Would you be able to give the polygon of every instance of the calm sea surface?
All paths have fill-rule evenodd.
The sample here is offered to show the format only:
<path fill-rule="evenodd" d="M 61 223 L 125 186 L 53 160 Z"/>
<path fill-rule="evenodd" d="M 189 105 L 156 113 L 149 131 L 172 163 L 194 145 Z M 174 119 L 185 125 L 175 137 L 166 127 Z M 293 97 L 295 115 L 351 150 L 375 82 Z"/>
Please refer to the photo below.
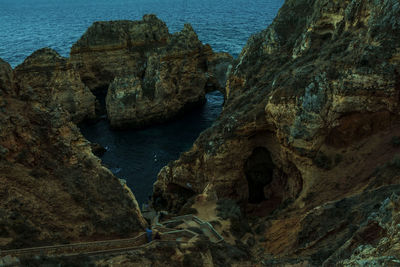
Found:
<path fill-rule="evenodd" d="M 125 19 L 138 20 L 145 14 L 154 13 L 167 24 L 171 33 L 183 29 L 184 23 L 190 22 L 203 43 L 209 43 L 215 51 L 225 51 L 237 57 L 250 35 L 267 27 L 276 15 L 284 0 L 127 0 L 0 0 L 0 57 L 15 67 L 34 51 L 43 47 L 51 47 L 67 58 L 71 47 L 94 21 L 117 20 Z M 223 97 L 218 93 L 212 93 L 207 96 L 207 105 L 173 122 L 139 131 L 110 131 L 106 120 L 94 125 L 82 127 L 83 134 L 91 141 L 99 143 L 108 149 L 101 160 L 120 178 L 126 179 L 128 184 L 132 189 L 139 202 L 144 202 L 151 193 L 153 183 L 161 167 L 178 158 L 180 153 L 189 149 L 201 131 L 209 127 L 218 116 L 222 108 Z"/>

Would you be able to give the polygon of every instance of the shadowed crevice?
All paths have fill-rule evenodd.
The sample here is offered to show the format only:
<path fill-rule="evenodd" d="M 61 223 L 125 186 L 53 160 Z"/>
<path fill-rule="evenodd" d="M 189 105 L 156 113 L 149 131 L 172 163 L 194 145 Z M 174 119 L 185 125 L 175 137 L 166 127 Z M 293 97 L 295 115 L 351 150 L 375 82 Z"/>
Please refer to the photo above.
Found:
<path fill-rule="evenodd" d="M 245 163 L 244 170 L 248 183 L 249 197 L 248 199 L 249 203 L 260 203 L 266 199 L 264 193 L 264 187 L 272 182 L 273 176 L 273 172 L 275 168 L 270 153 L 266 148 L 262 147 L 256 147 Z"/>

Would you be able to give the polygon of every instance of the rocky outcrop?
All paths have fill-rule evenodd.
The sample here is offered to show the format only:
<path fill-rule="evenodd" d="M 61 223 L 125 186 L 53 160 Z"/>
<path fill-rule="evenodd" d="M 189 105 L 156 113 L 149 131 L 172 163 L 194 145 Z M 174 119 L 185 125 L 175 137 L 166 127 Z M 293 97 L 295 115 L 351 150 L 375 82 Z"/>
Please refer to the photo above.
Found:
<path fill-rule="evenodd" d="M 225 87 L 230 69 L 232 67 L 233 59 L 231 55 L 227 53 L 219 52 L 221 53 L 212 53 L 208 58 L 207 66 L 208 70 L 207 74 L 209 81 L 207 84 L 207 92 L 218 90 L 225 96 Z"/>
<path fill-rule="evenodd" d="M 14 90 L 11 88 L 15 88 L 14 79 L 14 75 L 11 66 L 0 58 L 0 97 L 4 94 L 15 94 Z"/>
<path fill-rule="evenodd" d="M 393 193 L 391 196 L 384 199 L 378 209 L 371 213 L 365 221 L 361 223 L 359 227 L 352 237 L 348 239 L 346 243 L 325 261 L 325 265 L 329 266 L 329 264 L 338 263 L 337 265 L 342 266 L 372 265 L 385 266 L 398 265 L 400 260 L 399 249 L 397 245 L 400 237 L 398 231 L 400 220 L 398 212 L 400 203 L 398 194 Z"/>
<path fill-rule="evenodd" d="M 137 75 L 145 70 L 146 57 L 143 56 L 148 51 L 155 50 L 159 47 L 165 45 L 169 36 L 168 29 L 164 22 L 160 20 L 153 15 L 145 15 L 142 21 L 121 21 L 95 22 L 76 43 L 72 46 L 70 54 L 71 62 L 75 63 L 79 69 L 82 80 L 92 91 L 103 87 L 107 88 L 109 84 L 113 81 L 115 77 L 122 77 L 130 74 Z"/>
<path fill-rule="evenodd" d="M 397 184 L 396 176 L 378 177 L 375 172 L 377 167 L 391 161 L 395 154 L 400 152 L 394 144 L 400 134 L 399 114 L 400 74 L 400 7 L 396 1 L 389 0 L 381 3 L 374 1 L 297 1 L 287 0 L 274 21 L 267 29 L 251 37 L 231 69 L 226 88 L 226 99 L 223 112 L 211 128 L 202 133 L 190 151 L 184 153 L 178 160 L 161 169 L 154 187 L 154 199 L 156 204 L 177 211 L 193 196 L 200 194 L 221 198 L 231 198 L 240 202 L 247 213 L 267 217 L 259 223 L 266 232 L 260 245 L 264 248 L 262 253 L 278 259 L 282 257 L 281 264 L 292 262 L 295 258 L 317 265 L 321 264 L 357 230 L 352 227 L 365 219 L 374 209 L 371 203 L 359 217 L 348 217 L 347 211 L 357 208 L 357 201 L 350 201 L 343 210 L 337 209 L 323 220 L 315 215 L 315 223 L 324 226 L 321 233 L 304 217 L 313 210 L 333 202 L 341 203 L 344 198 L 361 194 L 369 194 L 381 186 L 388 186 L 380 201 L 398 190 L 390 184 Z"/>
<path fill-rule="evenodd" d="M 163 122 L 192 107 L 204 103 L 206 92 L 213 90 L 223 90 L 226 78 L 226 71 L 233 58 L 224 53 L 214 54 L 210 46 L 201 43 L 192 27 L 187 23 L 181 32 L 170 34 L 166 25 L 154 15 L 145 15 L 142 21 L 122 21 L 100 22 L 94 23 L 71 49 L 71 60 L 78 68 L 83 82 L 94 92 L 108 91 L 106 99 L 106 106 L 108 118 L 112 127 L 116 128 L 133 127 L 141 127 L 159 122 Z"/>
<path fill-rule="evenodd" d="M 31 67 L 32 73 L 25 72 L 27 64 L 31 62 L 31 57 L 14 74 L 8 64 L 1 61 L 0 69 L 0 83 L 1 87 L 0 104 L 0 249 L 17 248 L 87 240 L 106 239 L 129 236 L 143 230 L 145 224 L 133 194 L 126 186 L 122 186 L 119 180 L 109 170 L 102 166 L 99 159 L 93 155 L 89 142 L 80 134 L 79 130 L 70 120 L 69 114 L 61 107 L 50 100 L 41 102 L 50 86 L 44 88 L 39 92 L 43 80 L 43 72 L 35 72 L 34 69 L 49 68 L 45 61 L 42 66 Z M 68 70 L 53 71 L 55 67 L 63 66 L 64 59 L 55 56 L 53 68 L 48 69 L 49 78 L 74 73 Z M 24 93 L 28 86 L 28 74 L 31 78 L 30 86 L 35 95 L 28 96 Z M 50 79 L 55 83 L 59 79 Z M 56 55 L 49 50 L 49 54 Z"/>
<path fill-rule="evenodd" d="M 87 87 L 82 82 L 78 71 L 68 62 L 66 58 L 61 57 L 57 52 L 49 48 L 44 48 L 36 51 L 30 56 L 20 65 L 16 67 L 15 72 L 20 87 L 18 93 L 21 98 L 39 102 L 45 104 L 60 105 L 64 110 L 69 112 L 73 121 L 77 123 L 85 119 L 90 119 L 95 117 L 95 97 Z"/>

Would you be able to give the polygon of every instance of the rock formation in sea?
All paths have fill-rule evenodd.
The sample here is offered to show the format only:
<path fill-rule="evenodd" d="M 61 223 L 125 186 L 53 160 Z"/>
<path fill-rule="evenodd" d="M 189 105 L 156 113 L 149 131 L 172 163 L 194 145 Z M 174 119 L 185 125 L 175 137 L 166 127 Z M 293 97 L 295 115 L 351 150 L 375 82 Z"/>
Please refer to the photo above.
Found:
<path fill-rule="evenodd" d="M 399 182 L 400 124 L 400 6 L 397 0 L 378 1 L 330 1 L 326 0 L 308 1 L 287 0 L 270 26 L 266 29 L 250 38 L 231 68 L 226 87 L 224 108 L 220 117 L 211 128 L 203 132 L 190 150 L 161 170 L 154 186 L 154 204 L 175 212 L 181 212 L 205 197 L 211 200 L 231 199 L 237 201 L 251 226 L 247 232 L 255 234 L 255 242 L 250 242 L 255 257 L 269 264 L 295 264 L 328 265 L 340 261 L 355 253 L 356 245 L 374 246 L 375 241 L 388 234 L 385 225 L 391 223 L 378 221 L 368 228 L 371 217 L 392 194 L 400 194 Z M 376 231 L 376 235 L 370 243 L 368 231 Z M 399 258 L 398 251 L 386 253 Z M 238 238 L 242 243 L 247 235 Z M 345 246 L 346 253 L 338 253 Z"/>
<path fill-rule="evenodd" d="M 66 111 L 68 111 L 75 123 L 81 122 L 85 119 L 93 119 L 95 116 L 95 97 L 88 88 L 82 82 L 79 73 L 70 62 L 69 64 L 67 59 L 62 57 L 55 51 L 49 48 L 44 48 L 36 51 L 15 69 L 16 77 L 19 86 L 18 93 L 21 98 L 46 104 L 60 105 Z"/>
<path fill-rule="evenodd" d="M 106 94 L 106 110 L 111 126 L 115 128 L 142 127 L 168 120 L 194 106 L 204 103 L 205 95 L 208 91 L 218 90 L 223 91 L 225 83 L 227 70 L 233 58 L 229 55 L 224 53 L 214 53 L 209 45 L 203 45 L 190 24 L 186 24 L 182 31 L 170 35 L 166 24 L 153 15 L 145 15 L 141 21 L 121 21 L 99 22 L 94 23 L 72 47 L 70 60 L 78 69 L 83 82 L 97 95 Z"/>
<path fill-rule="evenodd" d="M 71 120 L 71 116 L 76 119 L 81 118 L 79 109 L 69 109 L 74 101 L 87 101 L 83 97 L 93 98 L 78 79 L 75 72 L 53 51 L 45 49 L 35 53 L 14 71 L 7 62 L 0 60 L 0 249 L 18 248 L 87 240 L 93 240 L 132 236 L 144 229 L 145 223 L 132 192 L 125 186 L 107 169 L 101 165 L 100 159 L 93 155 L 90 144 L 81 134 L 78 128 Z M 91 106 L 88 110 L 93 111 Z"/>

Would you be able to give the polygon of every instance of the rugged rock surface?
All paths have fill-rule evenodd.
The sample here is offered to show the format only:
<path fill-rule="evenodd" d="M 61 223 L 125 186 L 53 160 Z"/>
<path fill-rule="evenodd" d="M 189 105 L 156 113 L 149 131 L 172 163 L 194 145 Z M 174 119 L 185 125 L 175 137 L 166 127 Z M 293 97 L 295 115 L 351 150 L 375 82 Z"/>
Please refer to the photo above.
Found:
<path fill-rule="evenodd" d="M 70 54 L 71 61 L 77 64 L 80 71 L 83 82 L 92 90 L 108 86 L 114 78 L 145 71 L 145 59 L 144 55 L 149 46 L 155 49 L 166 44 L 169 35 L 167 25 L 153 15 L 145 15 L 142 21 L 121 21 L 95 22 L 76 43 L 72 46 Z"/>
<path fill-rule="evenodd" d="M 42 101 L 49 87 L 44 87 L 41 95 L 40 84 L 46 84 L 43 73 L 27 72 L 26 66 L 32 58 L 30 58 L 13 74 L 12 69 L 4 61 L 0 61 L 0 203 L 0 249 L 17 248 L 86 240 L 107 239 L 132 235 L 143 230 L 145 223 L 140 213 L 137 202 L 129 189 L 121 185 L 120 181 L 107 169 L 100 164 L 100 159 L 92 154 L 90 144 L 80 133 L 78 128 L 70 121 L 70 117 L 55 100 Z M 70 74 L 74 72 L 66 70 L 59 72 L 49 68 L 47 73 L 50 80 L 56 82 L 55 76 Z M 28 81 L 27 75 L 31 77 L 32 95 L 28 96 L 24 94 Z M 53 64 L 63 66 L 64 59 L 55 56 Z M 48 68 L 48 63 L 44 61 L 43 68 Z M 62 76 L 62 80 L 69 78 Z"/>
<path fill-rule="evenodd" d="M 70 113 L 73 121 L 77 123 L 88 118 L 94 118 L 95 114 L 95 97 L 87 87 L 82 82 L 78 71 L 68 62 L 66 58 L 61 57 L 57 52 L 49 48 L 44 48 L 36 51 L 30 56 L 20 65 L 15 68 L 15 73 L 20 87 L 18 93 L 21 98 L 39 102 L 44 104 L 48 104 L 52 103 L 61 105 L 62 108 Z"/>
<path fill-rule="evenodd" d="M 181 32 L 170 34 L 166 25 L 154 15 L 145 15 L 141 21 L 122 21 L 100 22 L 94 23 L 71 49 L 71 60 L 78 68 L 83 82 L 96 94 L 101 95 L 108 91 L 106 99 L 106 105 L 107 113 L 111 126 L 116 128 L 133 127 L 142 127 L 153 123 L 164 122 L 191 107 L 205 102 L 205 93 L 212 90 L 222 90 L 225 84 L 227 68 L 232 61 L 232 57 L 224 53 L 214 54 L 210 46 L 202 44 L 191 26 L 187 23 Z"/>
<path fill-rule="evenodd" d="M 190 151 L 185 153 L 177 160 L 162 169 L 154 186 L 154 203 L 177 212 L 196 194 L 204 194 L 211 197 L 236 199 L 248 215 L 265 216 L 254 227 L 265 229 L 256 247 L 262 248 L 260 254 L 254 253 L 267 261 L 275 257 L 274 264 L 305 264 L 320 265 L 332 255 L 359 229 L 358 225 L 365 221 L 371 212 L 379 208 L 380 202 L 398 190 L 398 175 L 377 175 L 377 167 L 391 164 L 396 153 L 400 153 L 397 143 L 400 132 L 399 110 L 400 88 L 400 6 L 398 1 L 390 0 L 379 2 L 370 0 L 352 1 L 301 1 L 287 0 L 274 21 L 267 29 L 251 37 L 231 69 L 226 89 L 226 101 L 221 116 L 210 129 L 203 132 Z M 381 186 L 388 186 L 377 192 Z M 360 207 L 364 200 L 368 203 Z"/>
<path fill-rule="evenodd" d="M 11 88 L 15 88 L 14 77 L 14 75 L 11 66 L 0 58 L 0 96 L 7 94 L 14 95 L 15 93 L 13 89 Z"/>
<path fill-rule="evenodd" d="M 213 91 L 217 90 L 221 92 L 221 93 L 225 95 L 225 86 L 227 82 L 229 72 L 231 67 L 232 67 L 233 59 L 231 55 L 227 53 L 219 52 L 221 53 L 213 53 L 206 59 L 208 60 L 207 64 L 208 70 L 207 74 L 209 81 L 207 84 L 207 91 Z"/>
<path fill-rule="evenodd" d="M 379 209 L 369 215 L 366 221 L 363 222 L 353 236 L 336 252 L 326 261 L 326 265 L 332 264 L 337 262 L 339 266 L 358 266 L 362 265 L 371 266 L 395 266 L 400 264 L 400 254 L 398 242 L 400 237 L 399 234 L 400 221 L 399 212 L 399 195 L 393 194 L 381 202 Z"/>

